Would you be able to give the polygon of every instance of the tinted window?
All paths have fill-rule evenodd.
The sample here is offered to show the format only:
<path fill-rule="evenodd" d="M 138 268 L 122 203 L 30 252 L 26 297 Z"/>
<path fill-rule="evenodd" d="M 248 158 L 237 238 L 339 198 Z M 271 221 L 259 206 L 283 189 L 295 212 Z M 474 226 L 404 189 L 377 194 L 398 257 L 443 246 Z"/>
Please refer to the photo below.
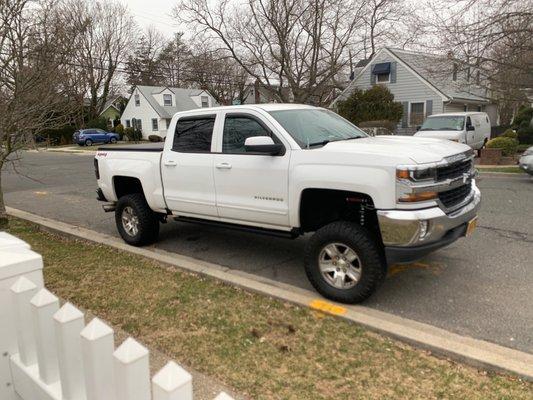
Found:
<path fill-rule="evenodd" d="M 246 138 L 256 136 L 271 136 L 270 132 L 252 117 L 240 116 L 230 116 L 232 115 L 226 117 L 224 125 L 223 140 L 223 147 L 222 151 L 225 153 L 244 153 L 245 149 L 244 145 Z"/>
<path fill-rule="evenodd" d="M 180 118 L 177 123 L 172 150 L 180 152 L 210 152 L 211 148 L 212 134 L 215 120 L 215 116 L 190 117 Z"/>

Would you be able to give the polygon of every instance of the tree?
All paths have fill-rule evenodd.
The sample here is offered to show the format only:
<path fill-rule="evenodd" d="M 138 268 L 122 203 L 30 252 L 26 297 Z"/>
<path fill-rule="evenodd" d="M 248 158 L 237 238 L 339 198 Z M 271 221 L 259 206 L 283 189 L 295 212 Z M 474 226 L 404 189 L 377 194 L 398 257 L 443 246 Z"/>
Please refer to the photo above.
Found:
<path fill-rule="evenodd" d="M 208 0 L 181 0 L 175 10 L 175 16 L 198 33 L 206 34 L 242 67 L 244 71 L 280 101 L 293 101 L 305 103 L 314 95 L 333 85 L 336 77 L 348 63 L 346 51 L 353 43 L 356 30 L 359 24 L 362 11 L 362 2 L 355 0 L 247 0 L 244 5 L 232 3 L 228 0 L 219 0 L 216 4 Z"/>
<path fill-rule="evenodd" d="M 402 103 L 394 101 L 394 95 L 385 87 L 380 85 L 376 85 L 365 91 L 357 89 L 344 101 L 338 101 L 337 108 L 339 114 L 350 121 L 355 124 L 368 121 L 390 121 L 396 123 L 402 118 L 403 110 Z"/>
<path fill-rule="evenodd" d="M 72 89 L 64 78 L 67 73 L 68 55 L 71 50 L 71 33 L 63 24 L 52 2 L 45 1 L 35 4 L 28 0 L 0 0 L 0 171 L 8 163 L 17 162 L 17 152 L 32 142 L 35 135 L 47 130 L 63 126 L 71 117 L 73 101 L 70 97 Z M 2 184 L 0 174 L 0 225 L 7 225 L 7 216 L 3 199 Z"/>
<path fill-rule="evenodd" d="M 500 103 L 500 108 L 503 123 L 509 123 L 521 104 L 527 100 L 523 89 L 533 88 L 533 18 L 533 5 L 532 1 L 512 0 L 458 0 L 453 5 L 447 4 L 433 7 L 433 19 L 426 24 L 431 28 L 430 33 L 433 37 L 433 49 L 445 53 L 453 54 L 454 59 L 460 64 L 460 68 L 467 71 L 470 82 L 485 89 L 488 95 Z"/>
<path fill-rule="evenodd" d="M 133 54 L 129 56 L 126 69 L 127 79 L 128 84 L 132 86 L 139 85 L 155 86 L 162 85 L 169 85 L 162 73 L 161 52 L 165 44 L 165 39 L 159 31 L 152 27 L 139 37 Z"/>
<path fill-rule="evenodd" d="M 190 80 L 188 70 L 191 54 L 189 47 L 183 39 L 183 32 L 179 32 L 175 34 L 174 38 L 167 42 L 162 49 L 158 57 L 158 61 L 160 72 L 164 79 L 166 85 L 174 87 L 185 87 L 190 85 Z"/>
<path fill-rule="evenodd" d="M 125 55 L 124 52 L 131 47 L 135 26 L 132 18 L 125 5 L 115 1 L 98 2 L 94 0 L 65 0 L 60 3 L 63 22 L 72 31 L 72 51 L 70 60 L 71 72 L 79 77 L 78 82 L 81 86 L 78 91 L 84 96 L 89 95 L 88 119 L 94 119 L 100 114 L 112 91 L 114 82 L 117 77 L 117 70 Z"/>

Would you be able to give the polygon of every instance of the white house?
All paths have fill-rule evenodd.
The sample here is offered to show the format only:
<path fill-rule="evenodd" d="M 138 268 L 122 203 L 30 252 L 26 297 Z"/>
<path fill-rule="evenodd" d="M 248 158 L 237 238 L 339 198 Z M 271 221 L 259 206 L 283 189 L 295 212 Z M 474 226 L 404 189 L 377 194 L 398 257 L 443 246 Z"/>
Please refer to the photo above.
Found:
<path fill-rule="evenodd" d="M 212 107 L 218 105 L 212 95 L 205 90 L 177 88 L 158 86 L 135 86 L 123 113 L 121 117 L 121 122 L 126 128 L 131 127 L 138 129 L 142 132 L 143 139 L 147 139 L 151 135 L 165 136 L 172 117 L 176 112 L 185 111 L 197 108 L 203 108 Z"/>
<path fill-rule="evenodd" d="M 375 85 L 384 85 L 391 91 L 395 100 L 402 103 L 404 110 L 403 116 L 398 131 L 402 133 L 411 133 L 416 130 L 416 126 L 421 125 L 425 118 L 432 114 L 441 113 L 471 111 L 485 111 L 489 116 L 492 126 L 497 125 L 499 121 L 497 107 L 490 97 L 490 93 L 480 80 L 480 74 L 472 68 L 464 67 L 451 56 L 442 56 L 391 48 L 381 48 L 371 60 L 364 60 L 356 65 L 353 78 L 349 85 L 330 106 L 335 107 L 336 101 L 347 99 L 355 89 L 366 90 Z"/>

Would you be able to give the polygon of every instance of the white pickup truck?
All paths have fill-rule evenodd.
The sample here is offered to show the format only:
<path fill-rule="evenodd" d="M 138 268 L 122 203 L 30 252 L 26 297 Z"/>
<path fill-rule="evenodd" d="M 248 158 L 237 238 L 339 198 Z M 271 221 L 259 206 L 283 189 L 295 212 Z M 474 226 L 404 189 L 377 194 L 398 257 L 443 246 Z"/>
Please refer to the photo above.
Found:
<path fill-rule="evenodd" d="M 358 128 L 333 112 L 322 108 L 290 104 L 266 104 L 200 109 L 177 113 L 171 121 L 164 144 L 130 145 L 99 148 L 94 161 L 98 187 L 98 199 L 105 202 L 104 209 L 115 213 L 118 232 L 127 243 L 138 246 L 157 241 L 160 223 L 171 218 L 180 221 L 208 223 L 250 231 L 293 238 L 311 232 L 305 251 L 305 270 L 313 286 L 325 297 L 345 303 L 361 302 L 373 293 L 385 277 L 388 264 L 413 261 L 468 234 L 474 229 L 480 202 L 480 192 L 476 186 L 472 151 L 468 146 L 445 140 L 394 136 L 370 137 Z"/>

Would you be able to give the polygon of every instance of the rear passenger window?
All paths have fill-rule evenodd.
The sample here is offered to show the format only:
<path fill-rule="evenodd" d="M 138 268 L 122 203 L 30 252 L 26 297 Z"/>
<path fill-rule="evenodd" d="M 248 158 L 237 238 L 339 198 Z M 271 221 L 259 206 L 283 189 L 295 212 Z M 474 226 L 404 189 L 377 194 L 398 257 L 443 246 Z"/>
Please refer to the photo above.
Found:
<path fill-rule="evenodd" d="M 215 115 L 203 115 L 205 116 L 180 118 L 177 122 L 172 151 L 187 152 L 206 153 L 211 151 L 211 147 L 212 137 L 215 119 Z"/>

